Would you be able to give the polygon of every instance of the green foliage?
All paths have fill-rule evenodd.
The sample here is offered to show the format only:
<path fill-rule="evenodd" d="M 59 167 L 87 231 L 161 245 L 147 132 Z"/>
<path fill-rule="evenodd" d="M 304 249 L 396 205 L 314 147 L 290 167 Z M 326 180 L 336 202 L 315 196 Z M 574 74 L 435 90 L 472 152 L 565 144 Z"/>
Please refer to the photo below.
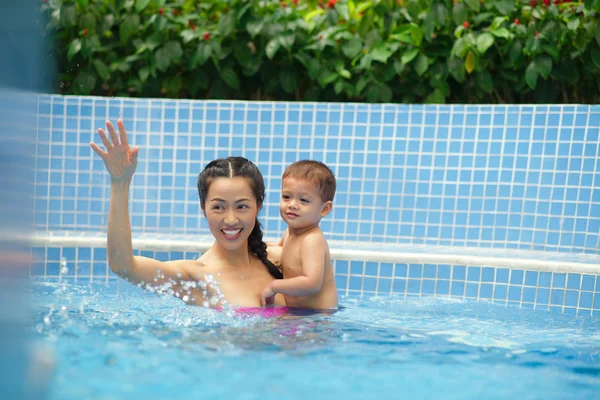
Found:
<path fill-rule="evenodd" d="M 50 0 L 40 5 L 47 24 L 46 33 L 55 39 L 55 52 L 60 64 L 57 85 L 62 93 L 153 97 L 372 102 L 445 103 L 600 103 L 600 1 L 528 0 L 285 0 Z"/>

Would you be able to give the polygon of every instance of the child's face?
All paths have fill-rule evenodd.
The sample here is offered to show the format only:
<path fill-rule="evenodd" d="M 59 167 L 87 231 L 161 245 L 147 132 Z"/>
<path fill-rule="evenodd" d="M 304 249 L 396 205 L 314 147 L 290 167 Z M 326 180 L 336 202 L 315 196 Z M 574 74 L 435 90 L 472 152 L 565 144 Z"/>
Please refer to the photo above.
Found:
<path fill-rule="evenodd" d="M 207 219 L 211 233 L 215 238 L 218 244 L 231 251 L 247 246 L 247 240 L 254 227 L 259 208 L 256 199 L 246 178 L 235 177 L 231 178 L 218 178 L 211 182 L 203 211 Z"/>
<path fill-rule="evenodd" d="M 323 202 L 318 189 L 316 185 L 306 181 L 293 178 L 285 178 L 282 183 L 282 193 L 280 203 L 280 214 L 290 228 L 294 228 L 298 229 L 318 225 L 322 217 L 328 214 L 331 209 L 331 201 Z"/>

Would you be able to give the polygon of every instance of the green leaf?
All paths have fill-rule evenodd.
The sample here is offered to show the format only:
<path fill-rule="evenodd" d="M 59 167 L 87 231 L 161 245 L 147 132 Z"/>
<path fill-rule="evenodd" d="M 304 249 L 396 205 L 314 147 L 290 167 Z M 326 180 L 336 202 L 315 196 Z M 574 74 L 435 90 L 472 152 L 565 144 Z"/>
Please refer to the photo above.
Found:
<path fill-rule="evenodd" d="M 171 40 L 164 45 L 164 47 L 167 52 L 167 53 L 172 61 L 179 61 L 181 58 L 183 54 L 183 50 L 181 45 L 178 41 L 172 40 Z"/>
<path fill-rule="evenodd" d="M 580 24 L 580 20 L 578 17 L 574 17 L 574 18 L 568 21 L 567 26 L 569 30 L 575 31 L 579 28 Z"/>
<path fill-rule="evenodd" d="M 515 10 L 514 0 L 494 0 L 494 5 L 497 10 L 503 15 L 506 15 L 510 16 Z"/>
<path fill-rule="evenodd" d="M 455 41 L 454 45 L 451 51 L 451 56 L 455 55 L 462 59 L 466 55 L 469 48 L 468 41 L 464 38 L 459 38 L 459 39 Z"/>
<path fill-rule="evenodd" d="M 69 46 L 67 57 L 69 61 L 81 50 L 82 46 L 80 39 L 76 38 L 77 39 L 72 40 Z"/>
<path fill-rule="evenodd" d="M 401 62 L 405 64 L 407 64 L 411 62 L 419 53 L 420 50 L 417 48 L 413 49 L 412 49 L 404 53 L 401 58 Z"/>
<path fill-rule="evenodd" d="M 222 50 L 221 46 L 219 42 L 215 40 L 208 41 L 208 45 L 212 48 L 212 55 L 218 59 L 216 60 L 220 60 L 222 59 L 228 55 L 228 53 L 222 51 Z"/>
<path fill-rule="evenodd" d="M 378 61 L 382 63 L 386 63 L 392 53 L 389 49 L 387 45 L 388 44 L 382 43 L 373 49 L 371 53 L 370 53 L 373 60 Z"/>
<path fill-rule="evenodd" d="M 436 89 L 431 93 L 424 99 L 424 103 L 429 104 L 443 104 L 447 101 L 445 101 L 445 97 L 441 90 L 440 89 Z"/>
<path fill-rule="evenodd" d="M 343 80 L 339 80 L 335 82 L 334 87 L 334 91 L 338 96 L 343 90 L 345 85 Z"/>
<path fill-rule="evenodd" d="M 554 60 L 558 62 L 560 58 L 560 50 L 552 45 L 543 45 L 542 48 L 545 52 L 551 56 Z"/>
<path fill-rule="evenodd" d="M 138 74 L 141 81 L 144 82 L 146 81 L 150 74 L 150 68 L 146 66 L 144 67 L 143 67 L 139 70 Z"/>
<path fill-rule="evenodd" d="M 264 26 L 266 20 L 264 19 L 255 19 L 248 21 L 246 25 L 246 29 L 252 38 L 256 37 L 262 30 Z"/>
<path fill-rule="evenodd" d="M 308 22 L 309 21 L 310 21 L 314 18 L 325 13 L 325 10 L 324 10 L 320 8 L 317 8 L 309 12 L 304 16 L 304 20 Z"/>
<path fill-rule="evenodd" d="M 413 38 L 415 46 L 420 47 L 421 45 L 424 33 L 422 28 L 414 23 L 410 25 L 411 37 Z"/>
<path fill-rule="evenodd" d="M 290 31 L 289 31 L 282 33 L 279 37 L 279 41 L 282 46 L 287 50 L 290 51 L 292 48 L 294 44 L 295 40 L 295 33 Z"/>
<path fill-rule="evenodd" d="M 175 76 L 170 76 L 164 79 L 162 86 L 167 92 L 173 94 L 177 94 L 180 90 L 182 86 L 182 81 L 180 76 L 174 75 Z"/>
<path fill-rule="evenodd" d="M 234 57 L 236 58 L 240 65 L 244 66 L 249 63 L 252 59 L 252 52 L 247 44 L 243 43 L 240 43 L 235 47 L 234 52 Z"/>
<path fill-rule="evenodd" d="M 444 26 L 448 17 L 448 11 L 444 5 L 440 3 L 439 2 L 435 8 L 436 14 L 436 25 L 439 26 Z M 432 9 L 434 9 L 433 6 Z"/>
<path fill-rule="evenodd" d="M 186 29 L 181 32 L 180 35 L 185 43 L 189 43 L 191 41 L 195 38 L 196 38 L 196 32 L 190 29 Z"/>
<path fill-rule="evenodd" d="M 226 14 L 220 18 L 218 26 L 218 31 L 222 37 L 226 37 L 231 35 L 235 31 L 236 23 L 235 15 L 233 11 L 231 11 Z"/>
<path fill-rule="evenodd" d="M 239 23 L 243 18 L 245 14 L 246 14 L 248 10 L 252 8 L 253 5 L 252 2 L 247 3 L 247 4 L 236 11 L 236 19 Z"/>
<path fill-rule="evenodd" d="M 297 75 L 293 69 L 289 68 L 283 68 L 279 76 L 282 87 L 286 92 L 290 94 L 294 92 L 297 86 Z"/>
<path fill-rule="evenodd" d="M 369 86 L 366 93 L 368 101 L 373 103 L 378 102 L 388 103 L 392 98 L 392 92 L 388 85 L 382 84 L 378 84 Z"/>
<path fill-rule="evenodd" d="M 312 57 L 308 59 L 307 71 L 308 70 L 309 77 L 314 80 L 318 77 L 321 71 L 321 65 L 318 59 Z"/>
<path fill-rule="evenodd" d="M 456 25 L 461 25 L 466 21 L 468 20 L 469 16 L 469 9 L 465 6 L 463 2 L 455 2 L 453 6 L 453 12 L 452 10 L 453 20 Z"/>
<path fill-rule="evenodd" d="M 101 60 L 96 58 L 93 62 L 95 68 L 100 78 L 105 81 L 107 80 L 109 76 L 109 72 L 108 68 L 105 63 Z"/>
<path fill-rule="evenodd" d="M 154 58 L 155 62 L 158 69 L 163 72 L 167 70 L 171 62 L 171 58 L 168 51 L 163 47 L 159 49 L 155 52 Z"/>
<path fill-rule="evenodd" d="M 88 30 L 88 34 L 92 34 L 95 33 L 96 29 L 96 19 L 95 17 L 92 13 L 88 12 L 81 15 L 79 21 L 79 28 L 82 29 L 86 29 Z"/>
<path fill-rule="evenodd" d="M 509 59 L 510 59 L 512 63 L 514 63 L 519 60 L 522 56 L 522 45 L 520 41 L 516 40 L 511 46 L 509 52 Z"/>
<path fill-rule="evenodd" d="M 383 84 L 379 86 L 379 98 L 381 102 L 385 103 L 389 103 L 391 100 L 393 96 L 393 94 L 391 88 L 387 85 Z"/>
<path fill-rule="evenodd" d="M 96 77 L 91 73 L 83 71 L 78 74 L 73 83 L 74 91 L 78 94 L 84 94 L 82 95 L 90 94 L 94 89 L 96 85 Z"/>
<path fill-rule="evenodd" d="M 339 2 L 335 4 L 335 8 L 336 10 L 344 20 L 349 21 L 350 19 L 348 5 L 344 3 Z"/>
<path fill-rule="evenodd" d="M 469 74 L 472 73 L 475 68 L 476 64 L 476 60 L 474 54 L 470 51 L 469 51 L 465 59 L 465 61 L 464 65 L 466 70 Z"/>
<path fill-rule="evenodd" d="M 503 38 L 507 39 L 510 37 L 510 33 L 508 29 L 504 28 L 501 28 L 493 30 L 491 32 L 494 36 Z"/>
<path fill-rule="evenodd" d="M 317 79 L 319 83 L 323 88 L 337 79 L 339 75 L 335 72 L 333 72 L 326 70 L 322 70 L 319 75 Z"/>
<path fill-rule="evenodd" d="M 346 79 L 350 79 L 351 77 L 351 72 L 344 68 L 338 68 L 340 69 L 336 69 L 339 75 Z"/>
<path fill-rule="evenodd" d="M 108 14 L 103 17 L 101 27 L 101 32 L 105 32 L 109 30 L 113 27 L 115 18 L 113 14 Z"/>
<path fill-rule="evenodd" d="M 277 37 L 272 39 L 267 43 L 265 51 L 266 54 L 269 59 L 272 59 L 278 50 L 280 46 L 280 42 L 278 38 Z"/>
<path fill-rule="evenodd" d="M 600 47 L 599 47 L 596 45 L 592 45 L 591 48 L 591 56 L 593 63 L 597 66 L 595 67 L 600 68 Z"/>
<path fill-rule="evenodd" d="M 421 76 L 427 71 L 429 64 L 429 60 L 425 55 L 421 54 L 417 57 L 417 58 L 414 64 L 415 71 L 416 71 L 419 76 Z"/>
<path fill-rule="evenodd" d="M 490 74 L 487 70 L 484 70 L 475 74 L 475 81 L 478 87 L 479 87 L 485 91 L 485 92 L 490 93 L 492 92 L 494 87 L 492 78 Z"/>
<path fill-rule="evenodd" d="M 478 13 L 480 10 L 480 0 L 464 0 L 464 3 L 472 10 Z"/>
<path fill-rule="evenodd" d="M 342 46 L 342 50 L 346 57 L 351 58 L 351 59 L 355 57 L 361 52 L 362 48 L 362 41 L 359 39 L 355 38 L 347 42 Z"/>
<path fill-rule="evenodd" d="M 126 14 L 123 19 L 119 26 L 119 36 L 122 43 L 126 43 L 133 34 L 137 32 L 140 20 L 139 16 L 136 14 Z"/>
<path fill-rule="evenodd" d="M 205 63 L 210 57 L 212 53 L 212 47 L 206 43 L 202 42 L 203 43 L 200 43 L 195 54 L 197 58 L 197 63 L 200 65 L 204 65 Z"/>
<path fill-rule="evenodd" d="M 150 2 L 150 0 L 136 0 L 135 3 L 135 8 L 136 12 L 140 13 L 142 11 L 147 7 Z"/>
<path fill-rule="evenodd" d="M 89 4 L 89 1 L 87 0 L 77 0 L 77 3 L 81 10 L 83 10 L 87 8 Z"/>
<path fill-rule="evenodd" d="M 354 17 L 358 17 L 360 13 L 363 13 L 370 8 L 373 7 L 374 3 L 372 2 L 367 2 L 361 2 L 356 8 L 353 12 L 354 13 Z"/>
<path fill-rule="evenodd" d="M 62 26 L 67 28 L 75 26 L 76 20 L 76 9 L 75 5 L 71 4 L 63 4 L 60 9 L 60 22 Z"/>
<path fill-rule="evenodd" d="M 464 63 L 461 59 L 454 57 L 447 60 L 449 74 L 450 73 L 458 82 L 463 82 L 465 78 L 465 68 Z"/>
<path fill-rule="evenodd" d="M 494 37 L 489 33 L 483 33 L 478 36 L 476 40 L 477 48 L 480 53 L 481 54 L 485 54 L 489 47 L 493 45 L 494 41 Z"/>
<path fill-rule="evenodd" d="M 360 94 L 365 88 L 369 82 L 369 79 L 365 76 L 361 76 L 356 86 L 356 95 L 360 95 Z"/>
<path fill-rule="evenodd" d="M 600 45 L 600 23 L 596 22 L 595 37 L 597 44 Z"/>
<path fill-rule="evenodd" d="M 525 80 L 527 84 L 531 89 L 535 89 L 538 77 L 538 72 L 534 61 L 532 61 L 528 66 L 525 73 Z"/>
<path fill-rule="evenodd" d="M 535 68 L 538 73 L 545 79 L 549 76 L 552 70 L 553 62 L 552 64 L 552 59 L 548 56 L 540 56 L 535 59 Z"/>
<path fill-rule="evenodd" d="M 238 77 L 236 73 L 230 68 L 226 68 L 222 70 L 220 75 L 224 82 L 230 87 L 236 90 L 240 90 L 240 82 Z"/>
<path fill-rule="evenodd" d="M 421 8 L 418 0 L 409 0 L 407 4 L 407 11 L 409 15 L 412 20 L 418 20 L 419 13 Z"/>

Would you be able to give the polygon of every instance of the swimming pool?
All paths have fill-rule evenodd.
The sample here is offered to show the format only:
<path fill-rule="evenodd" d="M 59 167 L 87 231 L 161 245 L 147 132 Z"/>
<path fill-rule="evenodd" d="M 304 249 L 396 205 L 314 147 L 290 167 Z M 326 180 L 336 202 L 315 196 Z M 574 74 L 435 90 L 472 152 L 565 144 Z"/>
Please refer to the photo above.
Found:
<path fill-rule="evenodd" d="M 407 297 L 341 298 L 342 309 L 331 316 L 298 311 L 287 316 L 274 318 L 230 316 L 224 313 L 185 305 L 177 300 L 146 293 L 124 282 L 90 285 L 41 281 L 32 286 L 33 307 L 31 331 L 34 338 L 50 343 L 58 367 L 50 391 L 52 399 L 167 398 L 284 398 L 288 399 L 319 398 L 444 398 L 477 399 L 538 398 L 559 399 L 563 398 L 594 399 L 600 389 L 600 321 L 597 317 L 568 315 L 559 312 L 524 309 L 471 300 Z"/>
<path fill-rule="evenodd" d="M 398 396 L 460 398 L 591 398 L 598 389 L 598 312 L 600 308 L 600 219 L 599 106 L 446 106 L 187 101 L 51 96 L 40 96 L 38 103 L 35 173 L 35 228 L 32 266 L 34 310 L 30 326 L 31 335 L 53 347 L 58 363 L 52 389 L 54 398 L 181 396 L 267 398 Z M 342 310 L 333 315 L 297 315 L 287 318 L 236 318 L 150 295 L 115 279 L 106 262 L 105 233 L 108 208 L 108 179 L 100 160 L 93 157 L 88 145 L 96 128 L 119 117 L 124 118 L 132 140 L 143 149 L 131 191 L 131 214 L 135 253 L 163 260 L 198 257 L 210 244 L 206 222 L 201 218 L 194 181 L 203 164 L 216 157 L 241 155 L 255 161 L 265 176 L 267 200 L 260 217 L 267 236 L 275 239 L 284 229 L 277 207 L 281 174 L 285 165 L 302 158 L 317 158 L 331 165 L 339 182 L 333 211 L 321 225 L 331 244 Z"/>

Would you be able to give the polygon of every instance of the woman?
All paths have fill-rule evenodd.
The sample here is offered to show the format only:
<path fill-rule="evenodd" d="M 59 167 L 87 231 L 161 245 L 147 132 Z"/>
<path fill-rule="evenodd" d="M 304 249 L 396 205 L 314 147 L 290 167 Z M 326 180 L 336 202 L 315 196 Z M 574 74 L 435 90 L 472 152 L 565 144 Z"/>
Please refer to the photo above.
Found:
<path fill-rule="evenodd" d="M 122 119 L 118 121 L 118 135 L 110 121 L 105 122 L 110 139 L 102 128 L 97 130 L 106 150 L 102 150 L 94 143 L 90 144 L 94 151 L 102 158 L 111 177 L 111 193 L 107 240 L 108 260 L 113 272 L 132 283 L 153 291 L 159 290 L 169 293 L 190 304 L 214 307 L 221 307 L 224 301 L 234 306 L 249 307 L 261 307 L 260 292 L 273 278 L 282 278 L 282 274 L 267 258 L 267 246 L 262 240 L 262 232 L 257 216 L 262 206 L 265 193 L 264 180 L 256 165 L 242 157 L 233 157 L 211 161 L 199 175 L 198 186 L 201 206 L 215 240 L 214 246 L 197 260 L 182 260 L 163 262 L 150 258 L 133 255 L 128 205 L 129 186 L 137 165 L 139 147 L 130 148 Z M 285 305 L 284 296 L 277 296 L 274 305 Z"/>

